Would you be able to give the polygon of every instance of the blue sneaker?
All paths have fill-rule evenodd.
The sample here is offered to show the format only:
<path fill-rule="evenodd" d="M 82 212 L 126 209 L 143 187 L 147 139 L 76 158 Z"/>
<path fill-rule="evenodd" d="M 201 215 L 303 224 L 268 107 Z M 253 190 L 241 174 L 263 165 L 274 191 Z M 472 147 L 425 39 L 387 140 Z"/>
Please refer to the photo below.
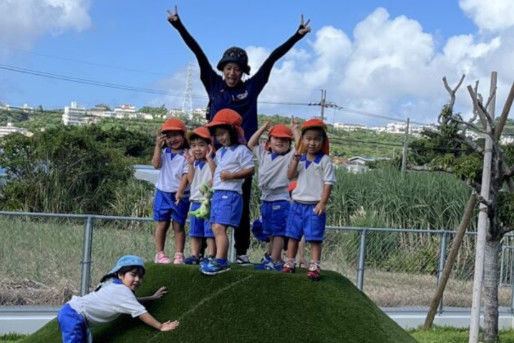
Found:
<path fill-rule="evenodd" d="M 184 260 L 185 265 L 186 264 L 191 265 L 198 265 L 200 263 L 200 259 L 197 257 L 193 255 L 192 255 L 188 257 Z"/>
<path fill-rule="evenodd" d="M 272 263 L 272 265 L 270 269 L 266 269 L 268 270 L 279 271 L 279 272 L 283 270 L 282 269 L 285 263 L 285 262 L 281 260 L 275 263 Z"/>
<path fill-rule="evenodd" d="M 256 270 L 267 270 L 266 266 L 271 263 L 272 265 L 273 263 L 270 255 L 266 254 L 265 254 L 263 258 L 261 259 L 260 263 L 255 265 L 254 268 Z"/>
<path fill-rule="evenodd" d="M 206 257 L 205 257 L 201 259 L 200 258 L 200 263 L 199 263 L 201 267 L 201 268 L 205 265 L 206 265 L 215 258 L 214 256 L 210 255 Z"/>
<path fill-rule="evenodd" d="M 203 274 L 210 275 L 214 275 L 222 273 L 227 271 L 230 270 L 230 266 L 226 260 L 224 261 L 220 259 L 213 259 L 206 264 L 202 266 L 200 270 Z"/>

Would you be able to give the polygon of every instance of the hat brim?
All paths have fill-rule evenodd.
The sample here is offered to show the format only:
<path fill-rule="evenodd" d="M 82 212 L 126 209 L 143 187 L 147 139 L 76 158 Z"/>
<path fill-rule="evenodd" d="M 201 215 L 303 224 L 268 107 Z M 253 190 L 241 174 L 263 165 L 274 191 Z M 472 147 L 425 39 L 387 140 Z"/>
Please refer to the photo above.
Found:
<path fill-rule="evenodd" d="M 219 61 L 217 65 L 217 69 L 220 71 L 223 71 L 223 69 L 227 63 L 235 63 L 240 67 L 243 72 L 244 73 L 248 75 L 250 74 L 250 66 L 246 65 L 242 65 L 238 59 L 234 57 L 224 57 Z"/>

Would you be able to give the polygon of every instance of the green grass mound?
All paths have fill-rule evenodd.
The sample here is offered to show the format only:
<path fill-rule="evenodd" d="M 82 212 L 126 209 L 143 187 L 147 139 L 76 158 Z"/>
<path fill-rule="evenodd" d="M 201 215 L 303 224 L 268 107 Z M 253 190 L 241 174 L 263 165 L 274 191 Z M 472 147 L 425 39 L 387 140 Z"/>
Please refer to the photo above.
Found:
<path fill-rule="evenodd" d="M 148 311 L 159 320 L 180 320 L 179 328 L 170 332 L 160 332 L 146 325 L 139 320 L 124 316 L 113 322 L 93 329 L 94 342 L 148 342 L 152 343 L 165 342 L 340 342 L 373 342 L 390 343 L 416 342 L 413 338 L 385 314 L 347 279 L 335 272 L 322 271 L 322 281 L 314 282 L 307 279 L 304 271 L 300 270 L 295 274 L 255 271 L 251 268 L 233 267 L 231 271 L 215 276 L 205 276 L 198 271 L 198 267 L 148 264 L 144 282 L 138 292 L 139 297 L 149 295 L 161 285 L 168 287 L 168 294 L 147 306 Z M 26 337 L 22 342 L 60 342 L 60 336 L 55 319 L 34 334 Z"/>

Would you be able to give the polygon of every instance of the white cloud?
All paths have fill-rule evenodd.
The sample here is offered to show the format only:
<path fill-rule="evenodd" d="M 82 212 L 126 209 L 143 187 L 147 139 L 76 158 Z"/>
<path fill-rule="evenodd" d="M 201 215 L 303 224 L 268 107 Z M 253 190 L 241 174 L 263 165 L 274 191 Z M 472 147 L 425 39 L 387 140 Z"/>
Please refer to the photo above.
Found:
<path fill-rule="evenodd" d="M 263 101 L 284 102 L 319 102 L 321 89 L 327 89 L 327 99 L 341 106 L 384 115 L 403 118 L 410 117 L 413 121 L 435 122 L 442 107 L 448 100 L 448 95 L 441 80 L 445 75 L 451 85 L 455 85 L 464 72 L 467 76 L 457 95 L 456 109 L 465 115 L 471 111 L 471 103 L 466 86 L 480 80 L 481 90 L 484 95 L 488 93 L 490 71 L 499 71 L 497 108 L 502 106 L 514 76 L 512 65 L 514 58 L 514 27 L 508 28 L 494 35 L 485 36 L 480 33 L 454 36 L 447 39 L 441 50 L 437 50 L 434 36 L 424 31 L 419 22 L 404 16 L 391 18 L 386 9 L 378 8 L 356 25 L 352 38 L 335 26 L 325 26 L 308 36 L 280 60 L 274 67 L 269 80 L 259 99 Z M 261 104 L 258 109 L 262 113 L 281 113 L 285 115 L 293 114 L 307 117 L 319 113 L 319 107 L 301 107 Z M 249 56 L 252 73 L 256 72 L 272 50 L 262 47 L 251 46 L 246 48 Z M 335 120 L 375 124 L 376 119 L 348 112 L 327 110 L 329 120 L 335 112 Z M 195 88 L 195 94 L 204 94 L 203 86 L 199 85 Z"/>
<path fill-rule="evenodd" d="M 91 20 L 88 13 L 90 0 L 3 0 L 0 3 L 0 48 L 2 53 L 8 53 L 10 49 L 30 49 L 38 38 L 43 35 L 48 33 L 57 34 L 66 30 L 72 30 L 81 31 L 91 27 Z"/>
<path fill-rule="evenodd" d="M 460 0 L 459 4 L 461 8 L 474 22 L 481 30 L 494 31 L 500 31 L 508 28 L 514 26 L 514 2 L 511 0 Z"/>

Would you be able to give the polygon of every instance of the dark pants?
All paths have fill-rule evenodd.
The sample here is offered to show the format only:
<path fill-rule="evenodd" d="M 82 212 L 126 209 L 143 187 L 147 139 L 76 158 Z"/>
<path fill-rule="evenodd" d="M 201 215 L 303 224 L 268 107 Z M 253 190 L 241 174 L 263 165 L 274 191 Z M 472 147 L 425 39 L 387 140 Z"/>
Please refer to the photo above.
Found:
<path fill-rule="evenodd" d="M 250 244 L 250 202 L 252 182 L 252 176 L 248 176 L 245 180 L 242 186 L 243 196 L 243 210 L 241 219 L 239 227 L 236 229 L 234 234 L 235 238 L 235 243 L 236 255 L 244 255 L 246 254 Z"/>

